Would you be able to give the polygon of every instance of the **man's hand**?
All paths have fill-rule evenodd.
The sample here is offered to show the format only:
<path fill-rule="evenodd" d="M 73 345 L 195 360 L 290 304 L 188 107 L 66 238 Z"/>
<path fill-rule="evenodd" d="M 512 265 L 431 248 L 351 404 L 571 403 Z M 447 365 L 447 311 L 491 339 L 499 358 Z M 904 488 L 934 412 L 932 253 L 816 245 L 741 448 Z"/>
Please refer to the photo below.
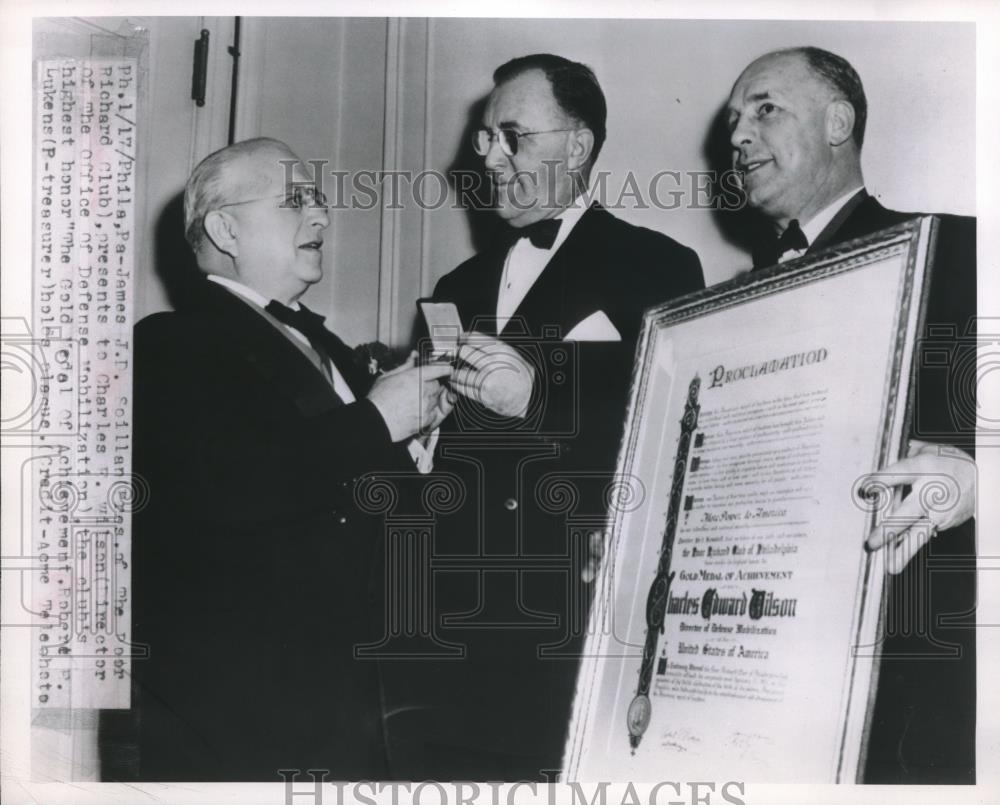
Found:
<path fill-rule="evenodd" d="M 397 442 L 419 433 L 434 430 L 452 410 L 453 400 L 445 385 L 438 381 L 451 375 L 452 369 L 449 364 L 416 366 L 416 352 L 412 352 L 404 364 L 378 378 L 367 396 L 376 407 L 387 425 L 393 442 Z"/>
<path fill-rule="evenodd" d="M 527 411 L 534 382 L 535 370 L 518 351 L 501 341 L 481 333 L 473 332 L 462 337 L 458 353 L 459 365 L 452 376 L 451 385 L 454 390 L 505 417 L 523 416 Z"/>
<path fill-rule="evenodd" d="M 909 495 L 896 503 L 867 538 L 866 547 L 872 551 L 887 546 L 886 567 L 891 574 L 900 574 L 909 561 L 937 531 L 956 527 L 975 515 L 976 505 L 976 467 L 972 458 L 958 448 L 911 440 L 908 457 L 870 476 L 871 484 L 892 487 L 908 485 L 912 487 Z"/>

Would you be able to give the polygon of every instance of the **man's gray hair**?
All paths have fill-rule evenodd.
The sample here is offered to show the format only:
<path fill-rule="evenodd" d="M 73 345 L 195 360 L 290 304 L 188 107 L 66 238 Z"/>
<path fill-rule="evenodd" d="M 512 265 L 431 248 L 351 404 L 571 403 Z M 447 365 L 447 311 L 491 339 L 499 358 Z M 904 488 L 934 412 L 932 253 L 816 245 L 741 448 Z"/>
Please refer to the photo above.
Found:
<path fill-rule="evenodd" d="M 205 242 L 204 218 L 208 212 L 234 200 L 231 196 L 232 188 L 227 180 L 226 169 L 235 160 L 268 150 L 286 152 L 290 157 L 294 154 L 287 144 L 274 138 L 260 137 L 239 142 L 216 151 L 203 159 L 195 168 L 185 186 L 184 203 L 185 238 L 196 255 Z"/>

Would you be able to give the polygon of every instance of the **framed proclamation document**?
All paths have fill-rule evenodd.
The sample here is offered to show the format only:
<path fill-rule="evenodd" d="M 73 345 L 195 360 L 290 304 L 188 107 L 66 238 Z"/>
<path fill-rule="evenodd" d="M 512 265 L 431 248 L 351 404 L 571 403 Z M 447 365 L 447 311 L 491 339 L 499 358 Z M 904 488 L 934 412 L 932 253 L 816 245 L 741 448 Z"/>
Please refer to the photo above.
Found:
<path fill-rule="evenodd" d="M 854 782 L 864 761 L 868 711 L 876 690 L 884 566 L 882 553 L 865 551 L 864 541 L 892 503 L 890 492 L 873 487 L 869 475 L 897 458 L 906 440 L 911 369 L 937 220 L 927 216 L 834 249 L 741 277 L 646 312 L 618 466 L 620 495 L 611 500 L 608 543 L 596 591 L 563 765 L 567 780 L 737 779 L 761 783 Z"/>

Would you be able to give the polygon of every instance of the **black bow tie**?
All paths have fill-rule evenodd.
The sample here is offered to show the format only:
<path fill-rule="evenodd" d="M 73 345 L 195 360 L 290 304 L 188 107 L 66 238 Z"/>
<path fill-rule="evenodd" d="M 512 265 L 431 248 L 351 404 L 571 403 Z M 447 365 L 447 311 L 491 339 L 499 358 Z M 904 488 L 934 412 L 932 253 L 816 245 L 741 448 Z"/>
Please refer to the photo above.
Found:
<path fill-rule="evenodd" d="M 809 245 L 808 240 L 801 228 L 797 219 L 792 219 L 782 234 L 777 240 L 777 254 L 779 258 L 787 251 L 796 250 L 806 250 Z"/>
<path fill-rule="evenodd" d="M 518 238 L 528 238 L 532 245 L 537 248 L 547 250 L 551 249 L 557 237 L 561 224 L 561 219 L 552 218 L 538 221 L 515 231 Z"/>
<path fill-rule="evenodd" d="M 310 310 L 300 303 L 298 310 L 291 309 L 277 300 L 271 300 L 266 306 L 265 310 L 281 322 L 298 330 L 310 341 L 318 352 L 325 355 L 325 350 L 322 345 L 326 339 L 327 330 L 324 326 L 324 317 Z"/>
<path fill-rule="evenodd" d="M 265 310 L 280 322 L 294 328 L 303 334 L 308 340 L 320 361 L 327 379 L 335 386 L 333 378 L 333 363 L 326 346 L 330 333 L 324 326 L 324 317 L 310 310 L 300 303 L 298 310 L 294 310 L 276 300 L 272 300 L 266 305 Z M 344 400 L 334 390 L 333 395 L 339 404 L 343 404 Z"/>
<path fill-rule="evenodd" d="M 779 238 L 771 227 L 764 228 L 759 235 L 759 239 L 753 250 L 753 262 L 755 270 L 771 266 L 777 264 L 784 253 L 791 250 L 807 250 L 809 246 L 808 240 L 802 231 L 796 218 L 789 222 L 787 227 Z"/>
<path fill-rule="evenodd" d="M 333 395 L 338 405 L 344 405 L 344 399 L 337 393 L 333 370 L 334 365 L 327 347 L 331 334 L 324 326 L 325 318 L 299 303 L 298 310 L 291 309 L 277 300 L 271 300 L 264 309 L 280 322 L 297 330 L 306 337 L 319 359 L 326 377 L 333 387 Z"/>

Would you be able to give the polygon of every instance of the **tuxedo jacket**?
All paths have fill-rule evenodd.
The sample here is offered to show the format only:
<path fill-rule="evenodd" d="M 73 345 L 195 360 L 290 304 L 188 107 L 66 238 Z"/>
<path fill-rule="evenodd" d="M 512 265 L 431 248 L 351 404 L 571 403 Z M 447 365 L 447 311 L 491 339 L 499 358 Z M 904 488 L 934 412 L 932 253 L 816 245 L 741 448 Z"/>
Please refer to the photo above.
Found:
<path fill-rule="evenodd" d="M 455 416 L 446 423 L 445 435 L 467 442 L 495 438 L 506 445 L 538 441 L 558 446 L 562 460 L 613 469 L 643 313 L 647 308 L 705 287 L 697 253 L 658 232 L 628 224 L 595 204 L 584 214 L 527 293 L 498 338 L 519 350 L 536 368 L 536 380 L 527 417 L 504 421 L 461 398 Z M 437 283 L 434 299 L 456 303 L 464 328 L 496 335 L 496 307 L 505 260 L 513 240 L 501 237 L 492 248 L 466 261 Z M 621 336 L 619 341 L 592 342 L 563 340 L 578 324 L 595 314 L 604 314 Z"/>
<path fill-rule="evenodd" d="M 579 580 L 588 531 L 602 528 L 622 430 L 637 339 L 644 309 L 703 287 L 702 269 L 694 251 L 661 234 L 628 224 L 596 205 L 588 210 L 555 252 L 499 337 L 536 366 L 535 387 L 525 418 L 503 418 L 462 397 L 444 425 L 435 458 L 435 470 L 461 479 L 466 498 L 456 510 L 436 513 L 433 556 L 449 561 L 448 570 L 433 574 L 434 640 L 463 650 L 461 658 L 389 664 L 385 668 L 388 738 L 394 776 L 457 779 L 540 779 L 559 766 L 589 603 L 589 592 Z M 434 299 L 456 303 L 464 329 L 496 334 L 496 306 L 504 263 L 512 239 L 504 240 L 470 259 L 437 282 Z M 563 339 L 577 324 L 602 312 L 622 336 L 619 342 L 571 342 Z"/>
<path fill-rule="evenodd" d="M 355 504 L 355 481 L 367 472 L 413 469 L 405 450 L 392 443 L 380 414 L 364 397 L 372 380 L 352 362 L 351 351 L 331 332 L 324 347 L 359 400 L 346 406 L 334 393 L 328 379 L 284 333 L 249 303 L 207 280 L 185 308 L 144 318 L 135 329 L 134 469 L 146 483 L 148 502 L 134 517 L 134 640 L 149 656 L 134 660 L 135 705 L 139 710 L 139 778 L 145 780 L 282 781 L 277 769 L 329 769 L 334 779 L 376 779 L 385 773 L 376 667 L 354 658 L 354 646 L 368 641 L 368 565 L 377 524 Z"/>
<path fill-rule="evenodd" d="M 880 647 L 881 659 L 864 782 L 918 784 L 975 782 L 975 716 L 976 686 L 974 633 L 976 596 L 974 519 L 936 536 L 910 563 L 901 575 L 889 578 L 885 624 Z M 976 262 L 976 220 L 968 217 L 941 215 L 928 291 L 925 325 L 917 346 L 911 389 L 912 438 L 955 445 L 974 456 L 974 384 L 961 367 L 975 366 Z M 808 249 L 810 253 L 893 226 L 922 214 L 889 210 L 862 190 L 845 214 L 837 216 Z"/>

